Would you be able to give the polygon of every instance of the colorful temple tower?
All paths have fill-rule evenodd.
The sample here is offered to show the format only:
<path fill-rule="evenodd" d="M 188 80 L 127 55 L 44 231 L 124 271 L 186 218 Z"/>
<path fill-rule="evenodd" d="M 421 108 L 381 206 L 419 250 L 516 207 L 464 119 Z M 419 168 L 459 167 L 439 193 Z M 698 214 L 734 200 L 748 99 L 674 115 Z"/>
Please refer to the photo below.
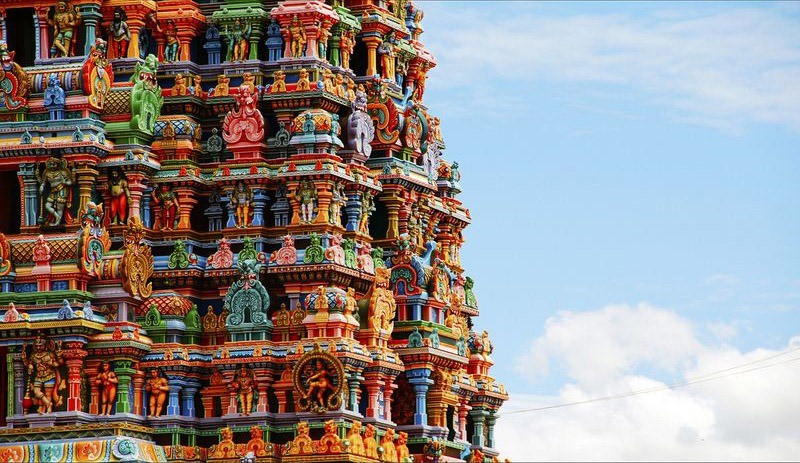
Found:
<path fill-rule="evenodd" d="M 470 213 L 461 203 L 458 164 L 446 160 L 438 120 L 424 103 L 426 75 L 437 63 L 421 41 L 423 11 L 410 0 L 4 0 L 0 6 L 0 290 L 0 391 L 0 462 L 392 462 L 499 461 L 494 441 L 495 417 L 507 397 L 504 387 L 490 375 L 492 346 L 488 333 L 473 326 L 479 307 L 459 255 Z"/>

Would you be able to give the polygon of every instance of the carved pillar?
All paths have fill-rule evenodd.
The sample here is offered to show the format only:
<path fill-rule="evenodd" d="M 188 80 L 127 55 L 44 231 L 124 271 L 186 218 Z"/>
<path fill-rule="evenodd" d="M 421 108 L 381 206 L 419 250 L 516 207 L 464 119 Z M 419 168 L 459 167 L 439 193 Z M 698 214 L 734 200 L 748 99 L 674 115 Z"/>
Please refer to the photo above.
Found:
<path fill-rule="evenodd" d="M 152 216 L 153 216 L 151 204 L 152 198 L 151 193 L 153 188 L 147 187 L 143 190 L 143 194 L 141 198 L 141 214 L 140 218 L 145 228 L 152 228 L 153 226 Z"/>
<path fill-rule="evenodd" d="M 366 76 L 372 76 L 377 74 L 377 50 L 382 41 L 379 36 L 363 36 L 362 40 L 365 44 L 367 48 L 367 63 Z"/>
<path fill-rule="evenodd" d="M 125 174 L 130 194 L 130 198 L 128 206 L 128 217 L 141 217 L 142 213 L 142 202 L 145 196 L 146 187 L 143 182 L 145 181 L 146 177 L 142 172 L 129 172 Z"/>
<path fill-rule="evenodd" d="M 384 418 L 388 421 L 392 421 L 392 396 L 394 391 L 398 386 L 390 379 L 392 378 L 387 378 L 386 383 L 387 385 L 384 390 Z"/>
<path fill-rule="evenodd" d="M 414 416 L 414 425 L 427 425 L 428 416 L 427 415 L 427 393 L 430 386 L 434 383 L 429 377 L 431 373 L 429 369 L 423 368 L 418 368 L 406 372 L 409 383 L 413 386 L 415 393 L 415 398 L 416 412 Z"/>
<path fill-rule="evenodd" d="M 375 373 L 367 373 L 365 376 L 366 378 L 364 382 L 368 393 L 368 399 L 366 412 L 366 416 L 370 418 L 379 418 L 379 400 L 378 396 L 384 383 L 380 378 L 379 374 Z"/>
<path fill-rule="evenodd" d="M 177 229 L 191 229 L 190 219 L 190 215 L 193 208 L 197 203 L 196 193 L 192 188 L 183 186 L 174 187 L 174 190 L 178 198 L 179 204 L 178 213 L 179 219 Z"/>
<path fill-rule="evenodd" d="M 488 416 L 488 412 L 484 410 L 480 409 L 476 409 L 469 412 L 470 417 L 472 417 L 473 424 L 473 428 L 472 445 L 482 447 L 484 446 L 484 428 L 486 421 L 486 417 Z"/>
<path fill-rule="evenodd" d="M 166 409 L 166 415 L 173 416 L 177 416 L 181 414 L 181 410 L 179 398 L 181 390 L 186 386 L 186 382 L 181 377 L 169 376 L 169 392 L 168 401 Z"/>
<path fill-rule="evenodd" d="M 5 40 L 7 40 L 7 33 L 5 17 L 6 16 L 6 12 L 4 8 L 0 8 L 0 39 Z"/>
<path fill-rule="evenodd" d="M 181 397 L 182 401 L 182 415 L 189 417 L 196 417 L 195 396 L 199 389 L 199 384 L 192 382 L 187 382 L 186 386 L 183 388 L 183 392 Z"/>
<path fill-rule="evenodd" d="M 361 212 L 362 193 L 358 192 L 355 192 L 346 194 L 348 199 L 345 206 L 345 211 L 347 223 L 345 227 L 347 231 L 358 231 L 358 228 Z"/>
<path fill-rule="evenodd" d="M 11 355 L 11 360 L 13 363 L 13 378 L 14 398 L 16 399 L 14 402 L 14 413 L 18 415 L 26 413 L 22 406 L 22 402 L 25 392 L 25 380 L 24 376 L 25 370 L 25 366 L 22 360 L 20 352 Z"/>
<path fill-rule="evenodd" d="M 496 421 L 495 412 L 493 411 L 489 413 L 489 414 L 486 420 L 487 432 L 487 440 L 486 445 L 491 448 L 494 448 L 494 428 Z"/>
<path fill-rule="evenodd" d="M 359 411 L 358 394 L 360 390 L 360 383 L 364 378 L 354 373 L 348 377 L 349 397 L 348 410 L 358 413 Z"/>
<path fill-rule="evenodd" d="M 97 170 L 86 165 L 81 165 L 76 170 L 76 179 L 79 191 L 79 199 L 78 218 L 86 209 L 87 203 L 91 201 L 92 195 L 92 188 L 97 182 L 97 177 L 99 173 Z"/>
<path fill-rule="evenodd" d="M 145 376 L 143 372 L 136 369 L 132 377 L 133 385 L 133 402 L 132 413 L 138 415 L 143 415 L 143 391 L 145 380 Z"/>
<path fill-rule="evenodd" d="M 264 210 L 267 202 L 269 198 L 262 189 L 254 189 L 253 193 L 253 213 L 252 226 L 264 226 Z"/>
<path fill-rule="evenodd" d="M 47 17 L 49 10 L 49 5 L 47 6 L 41 6 L 37 7 L 34 14 L 35 32 L 35 37 L 38 57 L 41 59 L 46 59 L 50 57 L 49 32 L 48 28 Z"/>
<path fill-rule="evenodd" d="M 398 191 L 390 188 L 385 188 L 384 193 L 380 196 L 387 209 L 388 225 L 386 239 L 396 239 L 399 235 L 399 211 L 404 202 Z"/>
<path fill-rule="evenodd" d="M 138 17 L 131 17 L 131 10 L 127 11 L 128 18 L 126 22 L 128 23 L 131 39 L 128 46 L 127 55 L 128 58 L 140 58 L 139 38 L 141 30 L 144 26 L 143 15 L 137 14 Z"/>
<path fill-rule="evenodd" d="M 115 413 L 131 413 L 131 402 L 129 394 L 131 380 L 131 376 L 137 373 L 136 369 L 131 368 L 132 361 L 123 360 L 115 362 L 114 371 L 118 379 L 117 398 Z"/>
<path fill-rule="evenodd" d="M 330 216 L 329 211 L 332 196 L 331 185 L 324 183 L 319 183 L 315 182 L 315 187 L 317 188 L 318 202 L 318 210 L 316 218 L 314 220 L 315 223 L 329 223 Z"/>
<path fill-rule="evenodd" d="M 102 18 L 99 4 L 87 3 L 79 6 L 80 13 L 82 18 L 82 24 L 85 25 L 85 42 L 83 54 L 88 55 L 95 42 L 96 36 L 96 29 Z M 73 37 L 73 40 L 77 40 L 77 37 Z"/>
<path fill-rule="evenodd" d="M 81 373 L 83 369 L 84 358 L 89 354 L 81 343 L 69 343 L 68 348 L 63 354 L 68 370 L 68 376 L 67 380 L 68 388 L 67 411 L 82 411 L 81 388 Z"/>
<path fill-rule="evenodd" d="M 19 165 L 18 178 L 20 183 L 22 203 L 21 216 L 21 223 L 24 226 L 36 226 L 38 213 L 38 190 L 37 181 L 35 175 L 36 169 L 36 165 L 32 163 L 22 163 Z"/>
<path fill-rule="evenodd" d="M 461 402 L 458 410 L 459 430 L 459 435 L 461 440 L 468 441 L 469 439 L 466 428 L 468 412 L 472 409 L 466 402 Z"/>

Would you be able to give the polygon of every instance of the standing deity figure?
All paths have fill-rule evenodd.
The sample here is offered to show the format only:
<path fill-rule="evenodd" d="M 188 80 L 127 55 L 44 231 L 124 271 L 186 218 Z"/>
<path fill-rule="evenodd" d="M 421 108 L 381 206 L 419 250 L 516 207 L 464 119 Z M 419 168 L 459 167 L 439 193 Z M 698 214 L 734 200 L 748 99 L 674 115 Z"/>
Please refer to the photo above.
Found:
<path fill-rule="evenodd" d="M 252 409 L 255 386 L 255 379 L 252 371 L 242 365 L 232 383 L 233 388 L 238 392 L 240 411 L 241 415 L 249 415 Z"/>
<path fill-rule="evenodd" d="M 251 26 L 246 20 L 243 24 L 242 19 L 238 18 L 234 21 L 233 29 L 229 30 L 226 24 L 224 32 L 228 41 L 227 61 L 243 61 L 247 60 L 249 51 L 249 42 L 251 31 Z"/>
<path fill-rule="evenodd" d="M 95 385 L 99 388 L 100 392 L 101 406 L 100 415 L 111 415 L 113 406 L 116 400 L 117 388 L 119 381 L 114 371 L 112 370 L 109 362 L 105 361 L 100 364 L 100 366 L 94 380 Z"/>
<path fill-rule="evenodd" d="M 301 222 L 307 223 L 312 221 L 316 207 L 316 202 L 318 198 L 316 189 L 313 183 L 307 180 L 301 182 L 295 195 L 299 202 L 301 215 Z"/>
<path fill-rule="evenodd" d="M 361 205 L 361 215 L 359 223 L 359 232 L 366 234 L 370 233 L 369 232 L 369 217 L 374 210 L 375 212 L 375 207 L 371 196 L 364 194 Z"/>
<path fill-rule="evenodd" d="M 59 0 L 56 5 L 52 18 L 48 18 L 47 22 L 53 29 L 53 39 L 50 53 L 51 57 L 66 57 L 72 55 L 72 49 L 74 32 L 81 20 L 80 14 L 75 6 L 70 6 L 66 0 Z"/>
<path fill-rule="evenodd" d="M 155 190 L 151 193 L 154 203 L 161 206 L 160 229 L 163 230 L 170 230 L 174 227 L 179 205 L 177 197 L 168 184 L 161 184 L 157 194 Z"/>
<path fill-rule="evenodd" d="M 112 225 L 118 225 L 127 223 L 128 213 L 128 204 L 130 200 L 130 193 L 127 180 L 122 175 L 119 169 L 115 169 L 110 172 L 108 184 L 109 193 L 111 197 L 110 204 L 110 221 Z"/>
<path fill-rule="evenodd" d="M 415 87 L 412 94 L 412 99 L 418 103 L 422 103 L 425 89 L 426 74 L 429 68 L 427 64 L 422 63 L 416 73 Z"/>
<path fill-rule="evenodd" d="M 69 208 L 71 207 L 72 193 L 70 186 L 75 182 L 73 173 L 68 167 L 66 159 L 50 158 L 46 163 L 43 171 L 37 176 L 40 184 L 39 191 L 40 195 L 44 194 L 45 186 L 49 186 L 49 191 L 43 205 L 44 212 L 48 213 L 46 217 L 40 214 L 40 222 L 44 223 L 49 226 L 55 226 L 60 225 L 66 214 L 67 223 L 71 222 L 71 218 L 69 215 Z"/>
<path fill-rule="evenodd" d="M 341 209 L 346 203 L 347 197 L 344 191 L 344 186 L 341 184 L 335 184 L 333 190 L 329 213 L 330 217 L 330 222 L 334 225 L 341 226 Z"/>
<path fill-rule="evenodd" d="M 113 19 L 108 27 L 108 31 L 111 43 L 111 58 L 127 58 L 128 48 L 131 38 L 129 27 L 127 23 L 127 13 L 120 7 L 116 7 L 113 14 Z"/>
<path fill-rule="evenodd" d="M 331 35 L 330 28 L 331 24 L 327 19 L 320 24 L 318 24 L 317 36 L 316 36 L 318 51 L 318 55 L 320 59 L 327 60 L 327 47 L 328 41 Z"/>
<path fill-rule="evenodd" d="M 239 228 L 245 228 L 251 223 L 250 215 L 251 203 L 253 199 L 253 195 L 251 190 L 243 181 L 238 182 L 234 191 L 230 195 L 231 205 L 235 207 L 236 226 Z"/>
<path fill-rule="evenodd" d="M 307 39 L 306 35 L 305 28 L 297 15 L 294 15 L 288 28 L 288 32 L 290 45 L 290 50 L 293 58 L 299 58 L 304 56 L 304 51 Z"/>
<path fill-rule="evenodd" d="M 157 19 L 154 22 L 158 32 L 164 34 L 166 42 L 164 48 L 164 60 L 167 62 L 173 62 L 178 61 L 181 43 L 177 33 L 177 27 L 173 19 L 167 20 L 165 28 L 162 29 Z"/>
<path fill-rule="evenodd" d="M 343 30 L 340 36 L 340 44 L 341 66 L 344 68 L 350 68 L 350 57 L 354 51 L 355 41 L 354 32 L 348 28 L 347 30 Z"/>
<path fill-rule="evenodd" d="M 156 417 L 161 416 L 169 390 L 169 386 L 167 378 L 162 377 L 157 369 L 150 369 L 150 376 L 146 383 L 146 392 L 150 394 L 149 398 L 148 417 Z"/>
<path fill-rule="evenodd" d="M 396 50 L 394 34 L 389 32 L 377 50 L 379 55 L 381 55 L 381 65 L 382 77 L 386 79 L 393 80 L 395 79 L 395 60 Z"/>
<path fill-rule="evenodd" d="M 63 363 L 60 341 L 54 344 L 47 341 L 39 335 L 33 343 L 33 351 L 30 357 L 23 359 L 27 367 L 29 381 L 28 392 L 33 394 L 34 405 L 38 405 L 39 414 L 49 413 L 53 412 L 53 406 L 60 406 L 63 400 L 58 391 L 65 388 L 58 369 Z"/>

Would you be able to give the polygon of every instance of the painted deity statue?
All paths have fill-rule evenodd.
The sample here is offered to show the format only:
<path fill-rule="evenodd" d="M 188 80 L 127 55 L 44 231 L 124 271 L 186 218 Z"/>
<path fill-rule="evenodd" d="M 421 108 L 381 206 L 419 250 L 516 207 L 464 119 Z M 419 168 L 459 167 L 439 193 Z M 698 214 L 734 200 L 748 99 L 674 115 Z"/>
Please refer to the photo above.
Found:
<path fill-rule="evenodd" d="M 146 384 L 146 392 L 150 394 L 149 398 L 148 417 L 157 417 L 163 415 L 163 410 L 169 390 L 169 386 L 167 378 L 162 377 L 157 369 L 151 369 Z"/>
<path fill-rule="evenodd" d="M 240 411 L 241 415 L 249 415 L 252 409 L 254 393 L 255 391 L 255 379 L 252 371 L 242 365 L 232 383 L 233 388 L 237 391 L 238 395 Z"/>
<path fill-rule="evenodd" d="M 341 66 L 344 68 L 350 68 L 350 57 L 354 50 L 355 42 L 354 31 L 348 29 L 341 32 L 339 45 L 340 43 Z"/>
<path fill-rule="evenodd" d="M 371 195 L 364 195 L 361 205 L 361 216 L 359 222 L 359 233 L 369 234 L 369 217 L 375 208 Z"/>
<path fill-rule="evenodd" d="M 180 50 L 181 43 L 178 34 L 176 23 L 172 19 L 168 19 L 164 28 L 162 29 L 157 19 L 154 22 L 157 31 L 165 36 L 165 41 L 163 57 L 166 62 L 174 62 L 179 60 Z"/>
<path fill-rule="evenodd" d="M 330 205 L 329 218 L 331 224 L 341 226 L 341 212 L 342 208 L 346 203 L 347 197 L 344 191 L 344 186 L 341 184 L 335 184 L 333 188 L 333 194 Z"/>
<path fill-rule="evenodd" d="M 395 64 L 396 48 L 394 35 L 393 33 L 389 33 L 379 47 L 377 51 L 381 58 L 381 76 L 386 79 L 395 80 Z"/>
<path fill-rule="evenodd" d="M 328 41 L 331 35 L 330 28 L 330 21 L 326 20 L 318 25 L 317 36 L 316 36 L 318 51 L 318 55 L 320 59 L 327 60 L 327 47 Z"/>
<path fill-rule="evenodd" d="M 38 176 L 40 186 L 39 191 L 40 195 L 44 195 L 46 185 L 50 188 L 45 200 L 43 198 L 43 210 L 48 215 L 40 217 L 40 222 L 50 226 L 59 226 L 64 218 L 67 223 L 71 223 L 71 219 L 69 209 L 71 206 L 72 195 L 71 186 L 74 184 L 75 178 L 65 159 L 54 158 L 50 158 L 46 163 L 44 168 Z"/>
<path fill-rule="evenodd" d="M 300 185 L 295 195 L 300 204 L 301 222 L 311 222 L 314 216 L 314 211 L 316 207 L 316 203 L 318 198 L 316 189 L 313 183 L 305 179 Z"/>
<path fill-rule="evenodd" d="M 99 415 L 111 415 L 114 404 L 116 400 L 117 393 L 117 389 L 119 381 L 109 362 L 105 361 L 100 364 L 98 372 L 94 379 L 94 383 L 100 390 L 101 409 Z"/>
<path fill-rule="evenodd" d="M 246 228 L 251 222 L 251 206 L 253 198 L 252 190 L 243 182 L 238 182 L 234 191 L 230 195 L 231 205 L 235 207 L 236 228 Z"/>
<path fill-rule="evenodd" d="M 56 343 L 49 342 L 40 336 L 33 342 L 33 353 L 24 361 L 27 367 L 29 382 L 29 393 L 33 394 L 34 405 L 38 405 L 39 414 L 49 413 L 53 412 L 53 406 L 59 406 L 64 402 L 58 391 L 65 388 L 58 369 L 64 362 L 62 356 L 60 341 Z"/>
<path fill-rule="evenodd" d="M 108 26 L 108 32 L 111 44 L 110 51 L 111 58 L 123 58 L 127 57 L 129 44 L 131 39 L 130 29 L 127 23 L 127 13 L 120 7 L 116 7 L 113 14 L 113 18 L 111 22 Z"/>
<path fill-rule="evenodd" d="M 230 31 L 226 25 L 224 32 L 228 41 L 227 61 L 244 61 L 248 59 L 249 47 L 249 41 L 251 33 L 251 27 L 249 23 L 238 18 L 234 22 L 234 24 Z"/>
<path fill-rule="evenodd" d="M 130 200 L 130 193 L 127 180 L 122 175 L 121 170 L 115 169 L 111 171 L 108 183 L 108 189 L 111 197 L 110 204 L 110 218 L 111 224 L 115 225 L 126 224 L 128 216 L 128 204 Z"/>
<path fill-rule="evenodd" d="M 81 17 L 76 7 L 71 5 L 65 0 L 59 0 L 56 4 L 53 16 L 47 20 L 48 24 L 52 27 L 53 33 L 52 45 L 50 52 L 51 57 L 63 57 L 72 56 L 73 38 L 75 34 L 75 29 L 80 23 Z"/>
<path fill-rule="evenodd" d="M 166 184 L 161 184 L 157 193 L 155 189 L 151 194 L 153 199 L 153 202 L 161 207 L 160 222 L 160 230 L 171 230 L 175 226 L 175 222 L 179 206 L 178 198 L 173 191 L 170 186 Z"/>
<path fill-rule="evenodd" d="M 330 375 L 322 360 L 316 360 L 313 374 L 308 378 L 306 384 L 308 388 L 305 395 L 306 399 L 315 401 L 319 406 L 320 409 L 326 409 L 326 394 L 335 390 Z"/>
<path fill-rule="evenodd" d="M 305 28 L 296 14 L 288 27 L 288 33 L 292 58 L 299 58 L 304 56 L 304 51 L 307 39 L 306 35 Z"/>

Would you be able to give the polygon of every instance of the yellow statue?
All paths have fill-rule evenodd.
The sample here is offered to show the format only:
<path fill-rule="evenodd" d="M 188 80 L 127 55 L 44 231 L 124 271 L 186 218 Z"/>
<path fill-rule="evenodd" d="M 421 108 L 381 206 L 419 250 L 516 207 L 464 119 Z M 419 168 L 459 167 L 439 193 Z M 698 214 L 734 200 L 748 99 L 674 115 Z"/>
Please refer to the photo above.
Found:
<path fill-rule="evenodd" d="M 299 58 L 304 56 L 304 51 L 307 39 L 305 31 L 305 28 L 297 15 L 294 15 L 293 19 L 288 27 L 290 48 L 292 58 Z"/>
<path fill-rule="evenodd" d="M 238 392 L 240 408 L 240 413 L 243 415 L 249 415 L 252 409 L 253 400 L 255 385 L 255 380 L 252 371 L 248 369 L 243 365 L 240 369 L 236 377 L 232 383 L 233 388 Z"/>
<path fill-rule="evenodd" d="M 299 72 L 299 77 L 298 81 L 296 85 L 296 91 L 310 91 L 310 84 L 308 72 L 306 69 L 301 69 Z"/>
<path fill-rule="evenodd" d="M 24 360 L 27 367 L 29 380 L 29 392 L 33 394 L 33 399 L 38 408 L 39 414 L 52 413 L 54 405 L 59 406 L 64 402 L 58 391 L 67 388 L 61 378 L 58 369 L 63 363 L 60 341 L 54 344 L 40 336 L 33 342 L 33 351 L 30 357 Z"/>
<path fill-rule="evenodd" d="M 388 428 L 385 433 L 381 441 L 381 445 L 384 449 L 383 456 L 384 461 L 391 462 L 397 462 L 397 454 L 396 449 L 394 443 L 394 429 Z"/>
<path fill-rule="evenodd" d="M 218 97 L 225 96 L 229 96 L 229 86 L 230 78 L 229 78 L 223 74 L 217 76 L 217 84 L 213 91 L 213 96 Z"/>
<path fill-rule="evenodd" d="M 272 93 L 286 92 L 285 73 L 280 70 L 276 70 L 273 74 L 273 83 L 270 87 L 268 92 Z"/>
<path fill-rule="evenodd" d="M 327 420 L 324 424 L 324 434 L 317 444 L 317 454 L 338 453 L 342 453 L 341 441 L 337 434 L 337 428 L 335 422 L 332 420 Z"/>
<path fill-rule="evenodd" d="M 297 430 L 298 434 L 292 442 L 285 454 L 286 455 L 292 455 L 309 454 L 314 453 L 313 446 L 313 442 L 309 435 L 309 428 L 307 422 L 299 422 L 297 425 Z"/>
<path fill-rule="evenodd" d="M 243 182 L 241 181 L 237 183 L 236 188 L 230 195 L 231 204 L 235 207 L 236 226 L 239 228 L 246 228 L 251 222 L 251 204 L 253 199 L 253 195 L 249 187 Z"/>
<path fill-rule="evenodd" d="M 180 73 L 175 75 L 174 81 L 174 85 L 171 91 L 171 96 L 186 96 L 187 92 L 186 78 Z"/>
<path fill-rule="evenodd" d="M 117 386 L 119 381 L 116 375 L 107 361 L 101 363 L 94 381 L 100 390 L 101 406 L 100 415 L 110 415 L 114 404 L 116 400 L 117 390 Z"/>
<path fill-rule="evenodd" d="M 410 455 L 409 450 L 407 446 L 408 436 L 406 432 L 399 432 L 396 446 L 397 454 L 398 461 L 404 463 L 410 460 Z"/>
<path fill-rule="evenodd" d="M 373 425 L 369 424 L 366 427 L 363 441 L 365 449 L 365 457 L 378 458 L 378 454 L 377 449 L 378 446 L 374 436 L 375 436 L 375 429 Z"/>
<path fill-rule="evenodd" d="M 335 89 L 333 79 L 333 74 L 330 70 L 326 68 L 327 69 L 323 69 L 323 77 L 324 91 L 335 95 Z"/>
<path fill-rule="evenodd" d="M 353 424 L 346 437 L 350 444 L 349 449 L 350 452 L 357 455 L 364 455 L 365 451 L 364 444 L 361 434 L 362 426 L 362 422 L 355 420 Z"/>
<path fill-rule="evenodd" d="M 53 39 L 50 53 L 51 57 L 63 57 L 72 56 L 73 49 L 73 39 L 75 27 L 79 25 L 81 18 L 80 14 L 75 6 L 70 6 L 66 0 L 59 0 L 55 7 L 55 11 L 52 18 L 47 20 L 48 24 L 53 28 Z"/>

